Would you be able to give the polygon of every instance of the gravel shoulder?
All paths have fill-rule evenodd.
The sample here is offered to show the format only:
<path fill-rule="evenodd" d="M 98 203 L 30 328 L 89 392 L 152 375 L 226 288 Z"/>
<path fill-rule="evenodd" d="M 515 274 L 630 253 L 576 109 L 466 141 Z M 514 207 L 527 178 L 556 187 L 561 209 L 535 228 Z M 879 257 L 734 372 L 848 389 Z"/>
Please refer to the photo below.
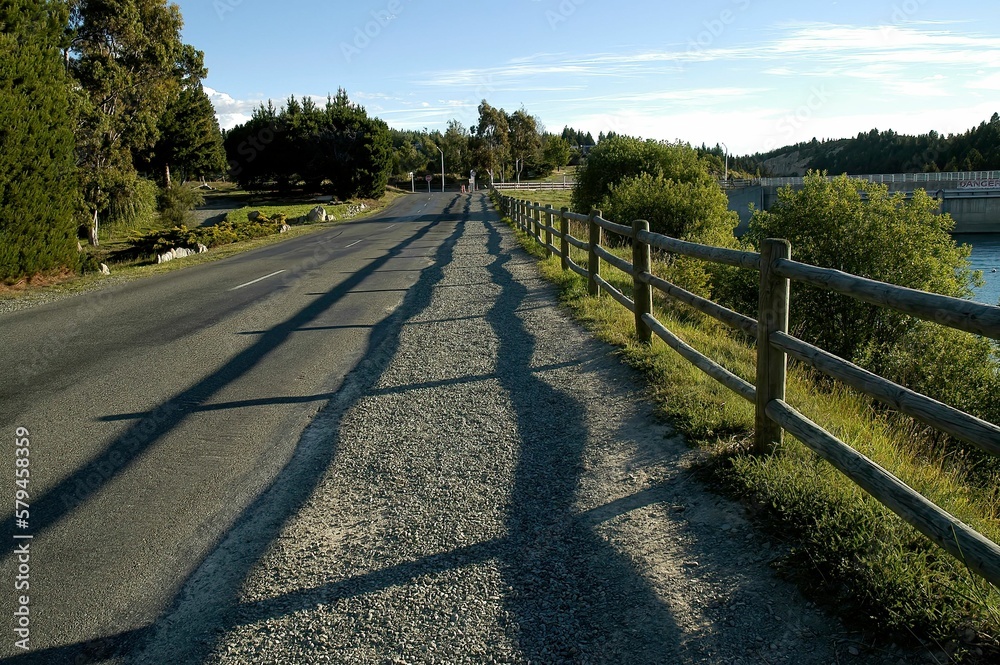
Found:
<path fill-rule="evenodd" d="M 374 332 L 370 353 L 305 433 L 290 465 L 189 581 L 173 609 L 159 620 L 132 662 L 285 663 L 893 663 L 922 662 L 895 650 L 876 650 L 806 601 L 768 566 L 781 552 L 749 528 L 742 508 L 708 491 L 691 473 L 700 456 L 655 415 L 639 376 L 616 359 L 612 347 L 593 339 L 561 310 L 555 293 L 482 197 L 463 197 L 432 231 L 445 242 L 411 249 L 433 260 L 398 311 Z"/>

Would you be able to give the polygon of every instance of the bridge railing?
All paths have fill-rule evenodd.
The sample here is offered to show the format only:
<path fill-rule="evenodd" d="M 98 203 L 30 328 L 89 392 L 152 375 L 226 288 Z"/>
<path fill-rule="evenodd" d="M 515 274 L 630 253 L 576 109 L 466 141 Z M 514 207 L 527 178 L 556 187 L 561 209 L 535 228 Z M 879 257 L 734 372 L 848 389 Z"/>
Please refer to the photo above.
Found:
<path fill-rule="evenodd" d="M 591 296 L 606 294 L 634 314 L 637 338 L 647 344 L 655 334 L 684 358 L 756 407 L 754 446 L 758 454 L 772 454 L 786 430 L 910 525 L 993 585 L 1000 587 L 1000 547 L 902 482 L 886 470 L 790 406 L 785 400 L 787 357 L 791 357 L 931 427 L 971 443 L 994 455 L 1000 454 L 1000 427 L 903 387 L 789 334 L 790 282 L 795 281 L 974 334 L 1000 340 L 1000 308 L 911 289 L 793 261 L 789 242 L 770 238 L 763 243 L 761 254 L 692 243 L 650 232 L 648 221 L 638 220 L 626 226 L 602 218 L 600 210 L 584 215 L 495 193 L 500 211 L 543 246 L 548 256 L 559 255 L 563 267 L 586 278 Z M 655 318 L 652 303 L 654 289 L 756 339 L 757 361 L 755 383 L 748 382 L 684 342 Z M 723 307 L 652 274 L 651 252 L 653 248 L 702 260 L 759 271 L 759 305 L 756 319 Z M 601 273 L 606 262 L 632 278 L 632 297 L 614 287 Z M 603 241 L 605 232 L 627 238 L 632 244 L 632 262 L 608 250 Z M 577 239 L 570 231 L 571 223 L 585 225 L 588 240 Z M 587 252 L 586 268 L 572 259 L 571 247 Z"/>
<path fill-rule="evenodd" d="M 901 174 L 853 175 L 848 176 L 853 179 L 865 180 L 869 182 L 884 184 L 926 184 L 939 186 L 956 185 L 965 182 L 981 182 L 1000 181 L 1000 171 L 978 171 L 974 172 L 905 173 Z M 750 182 L 754 184 L 770 187 L 799 186 L 804 184 L 804 177 L 779 177 L 775 178 L 761 178 Z M 827 180 L 833 180 L 834 176 L 827 176 Z"/>

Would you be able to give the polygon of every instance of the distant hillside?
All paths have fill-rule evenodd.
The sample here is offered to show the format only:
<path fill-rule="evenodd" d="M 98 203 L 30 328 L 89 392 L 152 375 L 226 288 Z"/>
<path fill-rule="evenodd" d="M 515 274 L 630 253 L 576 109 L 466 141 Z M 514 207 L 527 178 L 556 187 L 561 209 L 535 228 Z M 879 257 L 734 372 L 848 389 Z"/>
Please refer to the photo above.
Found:
<path fill-rule="evenodd" d="M 856 138 L 805 142 L 763 153 L 731 159 L 732 169 L 762 176 L 802 176 L 809 170 L 826 170 L 833 174 L 868 174 L 920 172 L 1000 170 L 1000 114 L 995 113 L 990 120 L 964 133 L 945 136 L 934 131 L 916 136 L 898 134 L 891 130 L 879 132 L 876 128 L 867 133 L 860 133 Z"/>

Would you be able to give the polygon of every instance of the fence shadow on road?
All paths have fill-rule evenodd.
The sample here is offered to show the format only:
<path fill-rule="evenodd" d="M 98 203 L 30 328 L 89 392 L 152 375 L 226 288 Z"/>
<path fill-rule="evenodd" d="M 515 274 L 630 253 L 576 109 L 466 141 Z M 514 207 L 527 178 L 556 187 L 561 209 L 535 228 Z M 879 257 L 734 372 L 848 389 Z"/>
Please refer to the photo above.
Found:
<path fill-rule="evenodd" d="M 588 438 L 583 405 L 570 395 L 547 384 L 539 373 L 564 364 L 531 367 L 537 341 L 520 318 L 536 297 L 507 270 L 519 256 L 504 249 L 498 219 L 486 210 L 485 197 L 454 198 L 445 216 L 423 219 L 424 226 L 410 238 L 284 323 L 261 334 L 254 346 L 233 358 L 222 370 L 171 400 L 181 406 L 156 425 L 129 459 L 134 459 L 192 412 L 205 407 L 207 399 L 244 373 L 291 334 L 309 327 L 311 321 L 393 258 L 409 250 L 443 224 L 455 224 L 396 312 L 372 328 L 367 354 L 305 433 L 289 463 L 228 531 L 181 588 L 174 603 L 155 625 L 8 659 L 10 663 L 91 662 L 121 655 L 129 662 L 201 662 L 214 650 L 221 631 L 314 608 L 318 591 L 327 601 L 354 597 L 481 561 L 498 560 L 503 579 L 512 589 L 503 602 L 517 624 L 518 647 L 527 661 L 546 662 L 585 660 L 594 650 L 614 653 L 629 663 L 668 662 L 679 650 L 680 632 L 670 611 L 631 563 L 595 532 L 595 526 L 629 510 L 660 500 L 658 492 L 629 497 L 581 515 L 573 508 Z M 492 261 L 487 268 L 494 284 L 502 291 L 486 318 L 500 342 L 496 376 L 511 397 L 523 443 L 512 490 L 506 537 L 476 544 L 354 577 L 256 602 L 239 602 L 242 584 L 290 519 L 299 511 L 322 480 L 338 452 L 341 417 L 360 399 L 378 392 L 377 384 L 399 349 L 401 331 L 428 306 L 470 223 L 483 224 Z M 49 525 L 68 514 L 59 494 L 73 487 L 71 478 L 44 497 Z M 484 212 L 471 212 L 472 200 L 479 200 Z M 124 438 L 111 444 L 111 450 L 129 443 Z M 463 199 L 466 206 L 461 214 L 452 211 Z M 149 414 L 132 429 L 148 421 Z"/>
<path fill-rule="evenodd" d="M 366 377 L 363 381 L 375 381 L 396 350 L 402 323 L 429 304 L 433 286 L 442 279 L 443 269 L 451 260 L 451 252 L 463 233 L 465 215 L 455 210 L 462 198 L 456 194 L 443 215 L 426 215 L 416 220 L 422 226 L 413 235 L 370 263 L 283 323 L 263 333 L 253 345 L 233 357 L 217 371 L 146 414 L 129 414 L 139 419 L 108 446 L 94 462 L 77 470 L 32 503 L 32 515 L 49 529 L 100 490 L 184 420 L 187 415 L 206 408 L 210 398 L 251 370 L 257 363 L 296 332 L 304 328 L 392 260 L 411 250 L 445 222 L 455 222 L 455 229 L 438 248 L 432 266 L 425 268 L 397 311 L 372 328 L 366 360 L 352 374 Z M 306 501 L 336 452 L 336 441 L 318 440 L 301 443 L 289 463 L 255 502 L 245 509 L 229 533 L 221 535 L 220 545 L 208 559 L 217 558 L 227 539 L 235 544 L 231 559 L 213 562 L 211 576 L 204 571 L 207 561 L 194 573 L 178 596 L 178 603 L 200 601 L 199 615 L 191 625 L 173 624 L 175 631 L 196 630 L 232 607 L 241 582 L 285 522 Z M 147 626 L 60 647 L 45 648 L 3 660 L 7 663 L 87 663 L 127 654 L 139 643 L 172 637 Z M 197 662 L 211 651 L 213 632 L 190 640 L 185 646 L 195 650 L 191 658 L 170 656 L 168 662 Z M 209 596 L 192 581 L 200 574 L 218 579 L 197 581 L 213 588 Z M 234 541 L 234 534 L 250 526 L 257 530 L 252 537 L 247 533 Z M 247 522 L 254 516 L 266 515 L 266 524 Z M 13 519 L 6 520 L 8 541 Z M 343 399 L 343 390 L 335 395 Z"/>

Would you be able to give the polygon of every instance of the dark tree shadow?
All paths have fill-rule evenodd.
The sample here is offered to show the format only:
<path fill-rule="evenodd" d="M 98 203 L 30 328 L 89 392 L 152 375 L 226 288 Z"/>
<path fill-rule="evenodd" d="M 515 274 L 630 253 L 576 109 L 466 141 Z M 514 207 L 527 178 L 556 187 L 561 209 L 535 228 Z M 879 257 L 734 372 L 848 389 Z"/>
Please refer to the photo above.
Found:
<path fill-rule="evenodd" d="M 504 602 L 516 625 L 511 627 L 525 660 L 538 663 L 606 661 L 610 653 L 629 663 L 678 663 L 680 633 L 668 607 L 661 602 L 639 572 L 594 531 L 597 526 L 631 510 L 664 500 L 665 489 L 653 488 L 580 514 L 573 509 L 588 437 L 584 407 L 576 398 L 545 383 L 538 373 L 574 363 L 556 363 L 536 369 L 530 366 L 537 342 L 519 317 L 530 299 L 527 288 L 513 278 L 506 268 L 512 254 L 504 251 L 496 217 L 485 208 L 472 214 L 472 197 L 466 197 L 463 215 L 448 215 L 456 227 L 438 247 L 433 265 L 423 270 L 396 313 L 373 327 L 366 356 L 303 435 L 290 462 L 251 505 L 186 581 L 173 604 L 154 625 L 67 646 L 32 652 L 3 661 L 11 663 L 87 663 L 118 657 L 134 662 L 202 662 L 215 648 L 220 635 L 233 628 L 314 608 L 318 590 L 326 601 L 355 597 L 477 562 L 498 561 L 505 581 L 511 588 Z M 502 291 L 486 318 L 500 341 L 496 376 L 511 397 L 522 442 L 507 518 L 508 536 L 415 560 L 359 576 L 257 602 L 240 603 L 240 590 L 250 572 L 320 483 L 337 455 L 342 417 L 360 398 L 379 393 L 378 382 L 398 351 L 403 327 L 427 308 L 470 222 L 482 223 L 489 236 L 490 276 Z M 186 411 L 160 425 L 145 442 L 147 446 L 175 425 L 184 414 L 202 407 L 205 399 L 291 332 L 298 330 L 383 264 L 382 260 L 275 329 L 263 332 L 256 355 L 236 357 L 228 374 L 211 377 L 178 397 L 190 400 Z M 443 223 L 436 218 L 389 254 L 398 255 Z"/>

